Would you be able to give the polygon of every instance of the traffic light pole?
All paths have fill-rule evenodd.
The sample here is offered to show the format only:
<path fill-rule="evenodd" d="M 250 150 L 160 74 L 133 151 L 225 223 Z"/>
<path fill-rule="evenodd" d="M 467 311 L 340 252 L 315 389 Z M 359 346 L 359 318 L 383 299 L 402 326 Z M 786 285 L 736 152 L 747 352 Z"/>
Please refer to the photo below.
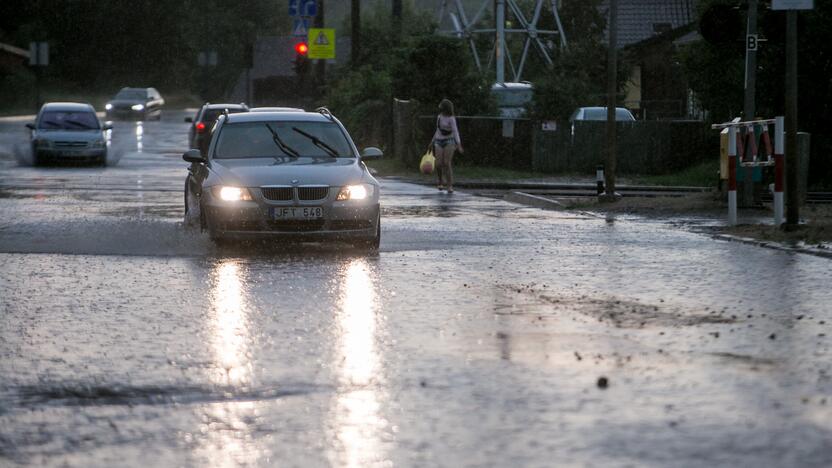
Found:
<path fill-rule="evenodd" d="M 318 0 L 318 4 L 317 13 L 314 20 L 314 24 L 316 28 L 323 28 L 325 19 L 324 10 L 324 0 Z M 326 59 L 318 59 L 316 66 L 316 74 L 320 85 L 323 85 L 325 82 L 326 68 Z"/>

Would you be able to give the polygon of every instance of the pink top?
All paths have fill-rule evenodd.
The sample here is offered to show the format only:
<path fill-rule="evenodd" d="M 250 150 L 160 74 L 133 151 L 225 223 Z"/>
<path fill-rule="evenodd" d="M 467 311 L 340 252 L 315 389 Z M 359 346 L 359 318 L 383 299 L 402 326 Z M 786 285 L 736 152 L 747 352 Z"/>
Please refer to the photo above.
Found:
<path fill-rule="evenodd" d="M 434 140 L 441 140 L 453 138 L 457 146 L 461 145 L 461 139 L 458 131 L 455 117 L 451 116 L 445 116 L 440 114 L 437 119 L 437 128 L 433 137 Z M 443 134 L 442 130 L 445 130 L 446 134 Z"/>

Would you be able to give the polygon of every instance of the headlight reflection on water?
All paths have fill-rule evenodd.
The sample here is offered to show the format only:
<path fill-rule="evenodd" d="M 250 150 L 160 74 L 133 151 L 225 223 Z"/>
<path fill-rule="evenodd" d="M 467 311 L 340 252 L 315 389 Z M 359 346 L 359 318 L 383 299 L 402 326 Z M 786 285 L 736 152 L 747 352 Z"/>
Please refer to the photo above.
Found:
<path fill-rule="evenodd" d="M 234 260 L 224 260 L 217 263 L 212 272 L 211 308 L 208 317 L 209 338 L 213 355 L 213 368 L 209 378 L 219 391 L 231 397 L 227 400 L 208 403 L 200 407 L 202 423 L 198 429 L 185 437 L 196 442 L 194 453 L 197 459 L 215 467 L 249 466 L 269 456 L 258 437 L 254 437 L 260 407 L 263 403 L 256 400 L 237 400 L 233 397 L 239 391 L 248 390 L 251 385 L 252 363 L 250 347 L 252 334 L 249 318 L 249 307 L 246 296 L 244 266 Z"/>
<path fill-rule="evenodd" d="M 342 282 L 339 312 L 336 318 L 339 332 L 339 339 L 333 360 L 339 385 L 333 406 L 333 426 L 336 443 L 340 450 L 333 461 L 335 465 L 353 467 L 366 466 L 385 461 L 386 456 L 381 437 L 388 426 L 381 413 L 381 402 L 387 398 L 383 385 L 384 378 L 381 372 L 381 361 L 378 348 L 380 325 L 378 296 L 368 263 L 362 259 L 355 259 L 347 265 Z"/>

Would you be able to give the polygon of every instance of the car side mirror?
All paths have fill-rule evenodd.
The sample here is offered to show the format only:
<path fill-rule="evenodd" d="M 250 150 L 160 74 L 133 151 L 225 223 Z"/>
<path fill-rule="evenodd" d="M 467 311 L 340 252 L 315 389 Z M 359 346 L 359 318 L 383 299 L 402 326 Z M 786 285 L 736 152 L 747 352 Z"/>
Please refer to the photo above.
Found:
<path fill-rule="evenodd" d="M 186 161 L 193 163 L 203 163 L 208 160 L 202 154 L 199 149 L 191 149 L 183 153 L 182 159 Z"/>
<path fill-rule="evenodd" d="M 33 123 L 27 123 L 26 122 L 25 127 L 31 130 L 35 130 L 36 127 L 35 126 Z"/>
<path fill-rule="evenodd" d="M 361 160 L 375 160 L 383 158 L 383 152 L 379 148 L 373 147 L 367 147 L 362 151 L 361 156 Z"/>
<path fill-rule="evenodd" d="M 109 123 L 105 123 L 102 127 L 103 130 L 108 131 L 106 130 L 111 130 L 113 129 L 113 125 Z"/>
<path fill-rule="evenodd" d="M 191 117 L 186 117 L 185 116 L 184 121 L 188 123 L 192 123 L 193 122 L 193 118 Z"/>

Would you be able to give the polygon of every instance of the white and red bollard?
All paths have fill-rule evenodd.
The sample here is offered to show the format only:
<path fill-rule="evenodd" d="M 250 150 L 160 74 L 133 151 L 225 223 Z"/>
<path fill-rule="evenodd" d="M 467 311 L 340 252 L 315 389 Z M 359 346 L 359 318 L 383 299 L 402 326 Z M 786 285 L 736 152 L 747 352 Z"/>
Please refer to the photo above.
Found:
<path fill-rule="evenodd" d="M 729 217 L 729 223 L 732 227 L 737 224 L 737 168 L 738 164 L 737 149 L 737 126 L 731 125 L 728 132 L 728 195 Z"/>
<path fill-rule="evenodd" d="M 775 226 L 779 226 L 783 223 L 784 205 L 784 181 L 785 177 L 784 138 L 784 116 L 777 116 L 775 119 L 775 147 L 774 151 L 775 167 L 775 175 L 773 199 L 774 211 L 774 222 Z"/>

